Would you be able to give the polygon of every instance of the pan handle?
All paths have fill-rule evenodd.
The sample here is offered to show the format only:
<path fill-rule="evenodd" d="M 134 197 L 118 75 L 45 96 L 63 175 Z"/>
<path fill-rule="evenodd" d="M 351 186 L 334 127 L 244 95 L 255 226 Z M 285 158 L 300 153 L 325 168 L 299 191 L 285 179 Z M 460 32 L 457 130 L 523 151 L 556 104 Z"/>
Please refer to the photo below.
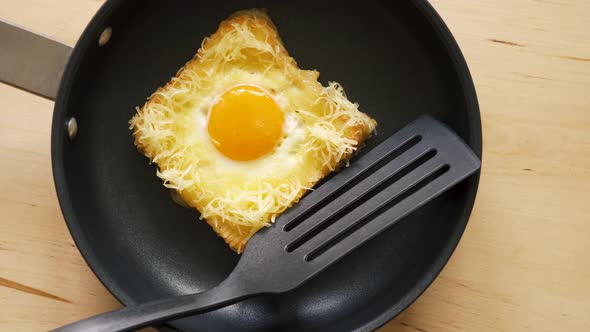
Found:
<path fill-rule="evenodd" d="M 62 75 L 72 50 L 70 46 L 61 43 L 41 35 L 33 33 L 15 25 L 0 20 L 0 81 L 16 87 L 45 97 L 54 100 L 56 97 Z"/>

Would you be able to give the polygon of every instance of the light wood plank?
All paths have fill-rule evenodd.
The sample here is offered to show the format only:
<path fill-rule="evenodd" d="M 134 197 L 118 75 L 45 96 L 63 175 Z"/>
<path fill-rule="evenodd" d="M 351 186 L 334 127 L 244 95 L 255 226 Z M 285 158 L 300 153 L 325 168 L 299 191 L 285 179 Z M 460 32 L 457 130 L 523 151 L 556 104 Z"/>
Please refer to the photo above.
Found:
<path fill-rule="evenodd" d="M 484 155 L 481 185 L 473 215 L 460 245 L 438 279 L 408 310 L 384 327 L 383 331 L 590 331 L 590 257 L 590 216 L 590 50 L 589 2 L 582 0 L 479 0 L 432 0 L 434 5 L 456 37 L 470 66 L 480 101 L 484 131 Z M 52 102 L 0 84 L 0 199 L 0 306 L 0 330 L 21 331 L 46 330 L 119 305 L 97 280 L 77 251 L 62 219 L 52 183 L 49 148 Z M 72 45 L 102 2 L 86 0 L 0 0 L 0 18 Z"/>

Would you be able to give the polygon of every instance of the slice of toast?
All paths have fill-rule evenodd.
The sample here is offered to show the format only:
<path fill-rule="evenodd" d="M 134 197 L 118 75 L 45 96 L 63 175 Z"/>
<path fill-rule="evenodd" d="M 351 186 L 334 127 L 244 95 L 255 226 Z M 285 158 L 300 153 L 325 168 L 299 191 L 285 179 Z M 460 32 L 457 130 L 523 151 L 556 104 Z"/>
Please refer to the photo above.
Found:
<path fill-rule="evenodd" d="M 165 185 L 176 190 L 188 205 L 198 210 L 214 231 L 239 253 L 243 250 L 249 238 L 262 227 L 270 225 L 278 215 L 295 203 L 322 178 L 345 162 L 374 130 L 377 122 L 358 110 L 358 105 L 349 101 L 340 86 L 334 82 L 324 88 L 318 81 L 318 72 L 299 69 L 295 61 L 286 51 L 275 27 L 266 13 L 260 10 L 247 10 L 235 13 L 221 23 L 217 31 L 204 41 L 194 58 L 181 68 L 173 79 L 154 93 L 130 121 L 137 148 L 159 166 L 158 176 L 163 179 Z M 216 151 L 205 152 L 207 143 L 190 143 L 189 137 L 193 127 L 185 125 L 189 108 L 203 103 L 229 84 L 225 83 L 238 72 L 255 77 L 270 91 L 276 91 L 273 80 L 265 80 L 267 76 L 286 83 L 281 86 L 293 96 L 292 103 L 285 111 L 297 115 L 306 126 L 304 139 L 296 154 L 302 162 L 289 168 L 277 156 L 276 166 L 272 172 L 264 171 L 260 165 L 261 180 L 245 177 L 242 181 L 222 182 L 226 179 L 238 178 L 241 171 L 214 169 Z M 270 203 L 251 205 L 255 195 L 267 195 L 263 192 L 256 192 L 251 188 L 286 188 Z M 271 166 L 275 157 L 269 156 L 263 163 Z M 238 83 L 245 83 L 248 76 L 239 76 Z"/>

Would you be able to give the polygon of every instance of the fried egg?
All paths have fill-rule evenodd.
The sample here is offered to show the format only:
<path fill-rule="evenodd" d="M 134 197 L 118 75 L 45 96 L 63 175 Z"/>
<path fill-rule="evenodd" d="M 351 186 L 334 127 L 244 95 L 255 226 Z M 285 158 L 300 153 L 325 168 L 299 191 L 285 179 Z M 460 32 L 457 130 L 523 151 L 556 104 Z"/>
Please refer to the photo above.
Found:
<path fill-rule="evenodd" d="M 130 123 L 137 148 L 158 166 L 157 175 L 166 187 L 176 190 L 186 204 L 198 210 L 202 217 L 236 252 L 241 252 L 252 235 L 262 227 L 271 225 L 280 214 L 294 204 L 322 178 L 348 160 L 375 128 L 376 122 L 358 109 L 358 104 L 349 101 L 340 85 L 333 82 L 323 87 L 318 81 L 318 71 L 300 69 L 284 48 L 275 27 L 264 12 L 257 10 L 237 12 L 221 23 L 218 30 L 203 42 L 195 57 L 186 64 L 168 84 L 154 92 L 143 106 L 138 108 Z"/>

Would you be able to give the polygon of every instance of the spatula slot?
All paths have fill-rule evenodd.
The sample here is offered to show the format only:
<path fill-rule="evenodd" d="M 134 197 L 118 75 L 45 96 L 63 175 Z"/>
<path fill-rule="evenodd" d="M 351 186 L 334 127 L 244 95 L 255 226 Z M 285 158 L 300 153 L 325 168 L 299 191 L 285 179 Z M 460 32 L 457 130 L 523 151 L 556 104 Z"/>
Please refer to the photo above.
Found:
<path fill-rule="evenodd" d="M 283 228 L 284 231 L 288 232 L 292 230 L 317 211 L 321 209 L 330 203 L 342 193 L 347 191 L 365 179 L 379 169 L 418 144 L 422 139 L 422 135 L 415 135 L 396 148 L 383 155 L 368 167 L 360 171 L 352 177 L 351 177 L 337 187 L 328 194 L 317 200 L 315 204 L 290 220 Z"/>
<path fill-rule="evenodd" d="M 357 197 L 339 208 L 334 213 L 320 221 L 312 228 L 294 241 L 286 247 L 286 252 L 292 252 L 311 239 L 352 211 L 369 200 L 382 191 L 431 159 L 436 156 L 437 152 L 435 149 L 430 149 L 396 172 L 391 174 L 380 180 L 381 181 L 368 190 L 360 193 Z"/>
<path fill-rule="evenodd" d="M 313 250 L 303 258 L 307 261 L 312 261 L 340 242 L 347 238 L 350 235 L 361 228 L 365 225 L 396 205 L 409 197 L 433 181 L 446 173 L 450 170 L 450 166 L 446 164 L 431 173 L 420 181 L 405 190 L 398 195 L 391 198 L 390 200 L 383 202 L 379 208 L 371 212 L 330 239 L 316 249 Z"/>

